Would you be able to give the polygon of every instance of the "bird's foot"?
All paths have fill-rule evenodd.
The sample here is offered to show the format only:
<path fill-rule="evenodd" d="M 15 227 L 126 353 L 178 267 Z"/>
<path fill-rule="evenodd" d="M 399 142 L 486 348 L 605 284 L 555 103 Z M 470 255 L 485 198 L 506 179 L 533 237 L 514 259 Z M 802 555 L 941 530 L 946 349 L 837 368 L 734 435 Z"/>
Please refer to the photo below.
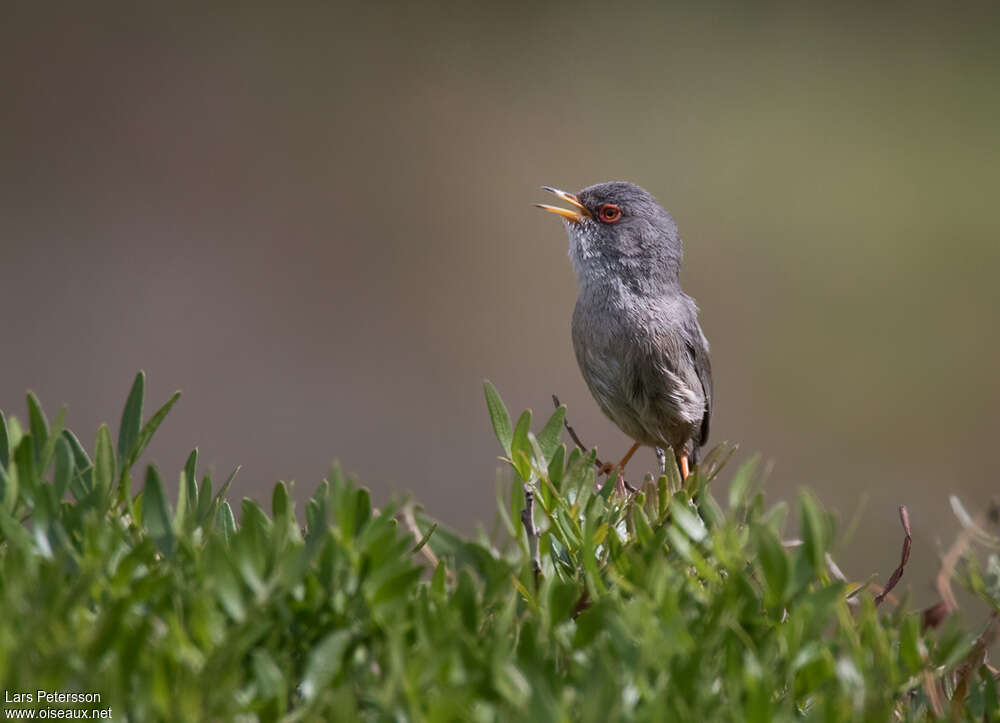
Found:
<path fill-rule="evenodd" d="M 599 468 L 597 472 L 597 476 L 600 476 L 611 473 L 612 471 L 616 469 L 616 465 L 610 462 L 606 462 Z"/>
<path fill-rule="evenodd" d="M 660 447 L 655 447 L 655 452 L 660 468 L 660 474 L 662 475 L 666 474 L 666 453 L 664 449 Z"/>

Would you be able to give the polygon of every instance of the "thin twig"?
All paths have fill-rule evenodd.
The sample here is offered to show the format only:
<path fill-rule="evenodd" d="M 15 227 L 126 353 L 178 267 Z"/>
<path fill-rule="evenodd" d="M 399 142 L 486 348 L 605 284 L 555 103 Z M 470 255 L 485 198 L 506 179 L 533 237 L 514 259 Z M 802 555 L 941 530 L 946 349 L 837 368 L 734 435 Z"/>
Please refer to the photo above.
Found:
<path fill-rule="evenodd" d="M 935 628 L 942 624 L 959 606 L 952 589 L 951 582 L 956 566 L 963 556 L 977 531 L 988 521 L 993 522 L 1000 520 L 1000 506 L 995 502 L 990 505 L 987 511 L 974 517 L 969 524 L 965 525 L 943 557 L 941 567 L 936 578 L 935 585 L 941 600 L 937 603 L 925 609 L 922 614 L 922 628 Z"/>
<path fill-rule="evenodd" d="M 943 557 L 940 569 L 937 576 L 935 585 L 941 600 L 923 611 L 922 620 L 924 628 L 936 628 L 959 607 L 952 588 L 951 583 L 955 568 L 967 549 L 973 533 L 969 528 L 963 528 Z"/>
<path fill-rule="evenodd" d="M 945 713 L 944 706 L 944 695 L 939 684 L 938 680 L 931 671 L 926 670 L 923 675 L 923 682 L 922 686 L 934 714 L 938 718 L 943 718 Z"/>
<path fill-rule="evenodd" d="M 902 547 L 900 563 L 893 572 L 889 580 L 883 590 L 875 596 L 874 601 L 876 606 L 880 605 L 892 590 L 897 585 L 903 574 L 910 555 L 912 543 L 912 538 L 908 511 L 905 505 L 899 506 L 899 514 L 904 533 L 904 539 Z"/>
<path fill-rule="evenodd" d="M 438 558 L 424 539 L 425 534 L 421 532 L 413 514 L 413 509 L 411 504 L 407 504 L 396 514 L 396 518 L 401 521 L 413 536 L 417 544 L 424 540 L 424 544 L 419 548 L 419 552 L 424 556 L 432 567 L 437 568 L 439 562 Z M 446 568 L 445 573 L 450 580 L 451 575 L 451 571 Z"/>
<path fill-rule="evenodd" d="M 564 426 L 567 432 L 578 448 L 582 453 L 587 453 L 589 450 L 582 442 L 574 429 L 569 423 L 568 419 L 564 417 Z M 554 393 L 551 397 L 556 408 L 562 406 L 561 402 Z M 599 468 L 605 467 L 603 462 L 595 456 L 595 466 Z"/>
<path fill-rule="evenodd" d="M 526 483 L 524 485 L 525 506 L 521 513 L 521 520 L 528 538 L 529 546 L 532 562 L 532 568 L 535 581 L 537 585 L 541 570 L 539 556 L 539 532 L 534 523 L 533 515 L 534 501 L 534 490 L 530 484 Z"/>

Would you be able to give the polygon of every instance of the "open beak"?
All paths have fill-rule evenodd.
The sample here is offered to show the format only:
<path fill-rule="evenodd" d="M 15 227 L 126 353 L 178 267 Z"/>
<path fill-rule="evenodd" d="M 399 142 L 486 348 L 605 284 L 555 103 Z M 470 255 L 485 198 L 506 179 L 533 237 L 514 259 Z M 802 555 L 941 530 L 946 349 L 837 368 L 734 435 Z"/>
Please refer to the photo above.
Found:
<path fill-rule="evenodd" d="M 549 186 L 541 186 L 542 189 L 553 193 L 576 209 L 576 210 L 563 208 L 545 204 L 535 204 L 538 208 L 557 214 L 574 223 L 579 223 L 585 218 L 590 218 L 591 214 L 575 195 Z"/>

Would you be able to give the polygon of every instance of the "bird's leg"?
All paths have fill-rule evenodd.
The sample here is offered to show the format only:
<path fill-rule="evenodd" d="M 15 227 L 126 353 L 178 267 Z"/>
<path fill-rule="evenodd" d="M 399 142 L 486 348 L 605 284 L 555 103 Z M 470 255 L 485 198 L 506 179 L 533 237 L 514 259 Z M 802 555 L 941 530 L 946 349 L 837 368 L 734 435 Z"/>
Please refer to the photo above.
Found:
<path fill-rule="evenodd" d="M 620 461 L 618 465 L 619 469 L 624 473 L 625 467 L 640 446 L 640 442 L 635 442 L 633 445 L 625 455 Z"/>
<path fill-rule="evenodd" d="M 678 458 L 682 480 L 686 480 L 690 473 L 689 464 L 689 458 L 687 454 L 681 453 Z"/>
<path fill-rule="evenodd" d="M 660 466 L 660 474 L 662 475 L 666 474 L 666 454 L 663 448 L 659 447 L 655 447 L 656 456 Z"/>
<path fill-rule="evenodd" d="M 598 475 L 610 473 L 613 470 L 618 470 L 620 476 L 623 476 L 625 467 L 640 446 L 640 442 L 635 442 L 633 445 L 621 460 L 616 465 L 609 462 L 604 464 L 598 472 Z"/>

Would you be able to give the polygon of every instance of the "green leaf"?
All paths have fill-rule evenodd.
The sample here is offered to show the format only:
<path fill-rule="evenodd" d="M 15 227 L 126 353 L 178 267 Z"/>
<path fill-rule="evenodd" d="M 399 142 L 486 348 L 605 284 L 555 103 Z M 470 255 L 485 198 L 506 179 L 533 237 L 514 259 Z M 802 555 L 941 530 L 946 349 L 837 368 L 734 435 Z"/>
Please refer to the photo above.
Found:
<path fill-rule="evenodd" d="M 242 467 L 238 466 L 237 465 L 229 475 L 224 483 L 213 499 L 213 504 L 218 504 L 223 503 L 233 481 Z"/>
<path fill-rule="evenodd" d="M 411 566 L 408 562 L 400 566 L 400 570 L 386 579 L 377 589 L 371 599 L 371 606 L 376 607 L 385 605 L 403 597 L 411 590 L 419 580 L 422 574 L 422 568 Z M 388 569 L 393 569 L 393 565 Z"/>
<path fill-rule="evenodd" d="M 59 412 L 54 423 L 50 426 L 45 444 L 42 448 L 41 455 L 41 463 L 39 467 L 40 473 L 44 475 L 44 473 L 49 467 L 55 454 L 56 445 L 62 437 L 62 434 L 65 428 L 66 408 L 62 407 Z"/>
<path fill-rule="evenodd" d="M 1 409 L 0 411 L 0 466 L 6 469 L 9 465 L 10 459 L 10 440 L 6 418 Z"/>
<path fill-rule="evenodd" d="M 671 494 L 672 494 L 682 489 L 684 483 L 682 479 L 675 459 L 668 449 L 667 451 L 667 460 L 665 472 L 667 479 L 667 487 Z"/>
<path fill-rule="evenodd" d="M 804 490 L 799 497 L 800 520 L 804 554 L 811 565 L 815 574 L 825 569 L 825 554 L 828 548 L 829 540 L 828 530 L 825 519 L 818 502 L 809 492 Z"/>
<path fill-rule="evenodd" d="M 95 447 L 95 453 L 93 473 L 93 487 L 101 500 L 109 500 L 114 483 L 115 467 L 115 461 L 110 432 L 106 425 L 101 425 L 98 431 Z"/>
<path fill-rule="evenodd" d="M 141 427 L 145 387 L 145 373 L 141 370 L 136 376 L 126 401 L 121 417 L 118 437 L 117 452 L 118 464 L 124 469 L 126 461 L 132 458 L 132 453 L 138 440 Z"/>
<path fill-rule="evenodd" d="M 780 605 L 784 602 L 789 580 L 789 562 L 787 554 L 779 539 L 767 525 L 758 525 L 755 530 L 757 539 L 758 559 L 770 592 L 772 604 Z"/>
<path fill-rule="evenodd" d="M 44 472 L 41 468 L 42 458 L 42 451 L 48 438 L 48 424 L 43 411 L 36 397 L 32 392 L 28 392 L 27 397 L 27 403 L 29 418 L 29 429 L 32 440 L 35 464 L 39 469 L 39 473 Z"/>
<path fill-rule="evenodd" d="M 148 445 L 156 431 L 181 395 L 179 391 L 174 393 L 166 403 L 152 415 L 140 431 L 126 463 L 126 468 L 131 468 L 135 463 Z"/>
<path fill-rule="evenodd" d="M 685 504 L 676 498 L 674 498 L 670 507 L 670 513 L 675 524 L 692 540 L 696 542 L 702 541 L 707 536 L 707 531 L 702 519 Z"/>
<path fill-rule="evenodd" d="M 291 515 L 291 503 L 287 488 L 284 482 L 280 481 L 274 486 L 272 497 L 272 517 L 276 522 L 279 518 L 288 519 Z"/>
<path fill-rule="evenodd" d="M 75 434 L 70 430 L 67 429 L 63 431 L 63 436 L 69 444 L 74 457 L 75 467 L 78 469 L 87 469 L 92 468 L 93 464 L 84 447 Z"/>
<path fill-rule="evenodd" d="M 29 507 L 34 507 L 36 492 L 39 482 L 35 465 L 32 439 L 29 435 L 22 438 L 14 451 L 14 460 L 21 497 Z"/>
<path fill-rule="evenodd" d="M 252 653 L 252 666 L 258 694 L 265 700 L 275 699 L 283 702 L 286 695 L 286 687 L 284 677 L 280 668 L 266 650 L 259 648 Z"/>
<path fill-rule="evenodd" d="M 902 661 L 907 667 L 909 675 L 916 674 L 923 666 L 926 652 L 920 639 L 919 621 L 916 615 L 908 615 L 903 619 L 900 635 L 899 651 Z"/>
<path fill-rule="evenodd" d="M 531 476 L 531 463 L 532 451 L 528 436 L 532 415 L 530 410 L 526 410 L 520 416 L 515 426 L 511 443 L 511 461 L 522 480 L 527 481 Z"/>
<path fill-rule="evenodd" d="M 231 540 L 236 533 L 236 525 L 234 516 L 231 507 L 227 501 L 223 501 L 218 508 L 217 517 L 217 525 L 224 535 L 227 540 Z"/>
<path fill-rule="evenodd" d="M 19 486 L 16 466 L 12 465 L 7 472 L 3 466 L 0 466 L 0 501 L 2 501 L 2 510 L 5 510 L 7 514 L 12 514 L 17 504 Z"/>
<path fill-rule="evenodd" d="M 428 542 L 438 526 L 438 523 L 433 523 L 423 535 L 417 544 L 412 548 L 411 552 L 414 553 L 419 552 Z"/>
<path fill-rule="evenodd" d="M 484 390 L 489 413 L 494 432 L 502 448 L 507 456 L 511 456 L 512 435 L 511 420 L 506 408 L 498 393 L 490 381 L 486 380 L 484 384 Z"/>
<path fill-rule="evenodd" d="M 202 480 L 198 493 L 198 505 L 196 521 L 196 525 L 203 526 L 210 521 L 215 512 L 212 494 L 212 487 L 210 478 L 206 475 Z"/>
<path fill-rule="evenodd" d="M 759 456 L 754 456 L 741 465 L 734 475 L 730 485 L 728 499 L 729 509 L 735 509 L 743 505 L 746 499 L 748 489 L 757 467 L 759 460 Z"/>
<path fill-rule="evenodd" d="M 188 500 L 188 488 L 183 470 L 179 475 L 178 492 L 178 497 L 174 513 L 173 522 L 173 526 L 176 532 L 183 532 L 187 518 L 193 518 L 193 514 L 196 510 L 192 506 Z"/>
<path fill-rule="evenodd" d="M 55 456 L 55 464 L 53 481 L 55 496 L 57 500 L 61 500 L 64 496 L 69 486 L 73 476 L 74 469 L 73 456 L 70 445 L 64 436 L 60 436 L 56 445 Z"/>
<path fill-rule="evenodd" d="M 566 453 L 564 444 L 558 444 L 550 458 L 547 470 L 549 481 L 558 492 L 562 490 L 563 475 L 565 470 L 565 459 Z"/>
<path fill-rule="evenodd" d="M 171 516 L 161 478 L 155 466 L 149 465 L 147 469 L 143 498 L 142 515 L 143 525 L 150 535 L 157 546 L 164 555 L 170 555 L 174 547 L 174 533 Z"/>
<path fill-rule="evenodd" d="M 187 500 L 189 505 L 195 514 L 195 524 L 200 524 L 200 506 L 199 493 L 196 475 L 196 470 L 198 451 L 196 447 L 189 455 L 185 463 L 182 481 L 187 487 Z"/>
<path fill-rule="evenodd" d="M 447 568 L 444 562 L 439 562 L 435 569 L 432 579 L 431 586 L 431 591 L 438 599 L 443 598 L 446 593 L 447 572 Z"/>
<path fill-rule="evenodd" d="M 561 436 L 567 408 L 563 405 L 556 409 L 543 428 L 537 435 L 537 441 L 547 464 L 551 460 L 561 440 Z"/>
<path fill-rule="evenodd" d="M 596 602 L 581 614 L 577 620 L 577 626 L 573 644 L 577 648 L 581 648 L 590 644 L 600 632 L 612 632 L 614 625 L 615 607 L 612 601 L 605 598 Z"/>
<path fill-rule="evenodd" d="M 980 681 L 983 686 L 983 707 L 984 709 L 983 720 L 992 721 L 1000 720 L 1000 695 L 998 695 L 998 688 L 996 678 L 988 665 L 982 665 L 979 670 Z"/>
<path fill-rule="evenodd" d="M 351 640 L 351 630 L 338 630 L 326 636 L 312 651 L 309 656 L 300 689 L 303 698 L 307 701 L 315 699 L 319 693 L 329 686 L 341 669 L 345 653 Z"/>

